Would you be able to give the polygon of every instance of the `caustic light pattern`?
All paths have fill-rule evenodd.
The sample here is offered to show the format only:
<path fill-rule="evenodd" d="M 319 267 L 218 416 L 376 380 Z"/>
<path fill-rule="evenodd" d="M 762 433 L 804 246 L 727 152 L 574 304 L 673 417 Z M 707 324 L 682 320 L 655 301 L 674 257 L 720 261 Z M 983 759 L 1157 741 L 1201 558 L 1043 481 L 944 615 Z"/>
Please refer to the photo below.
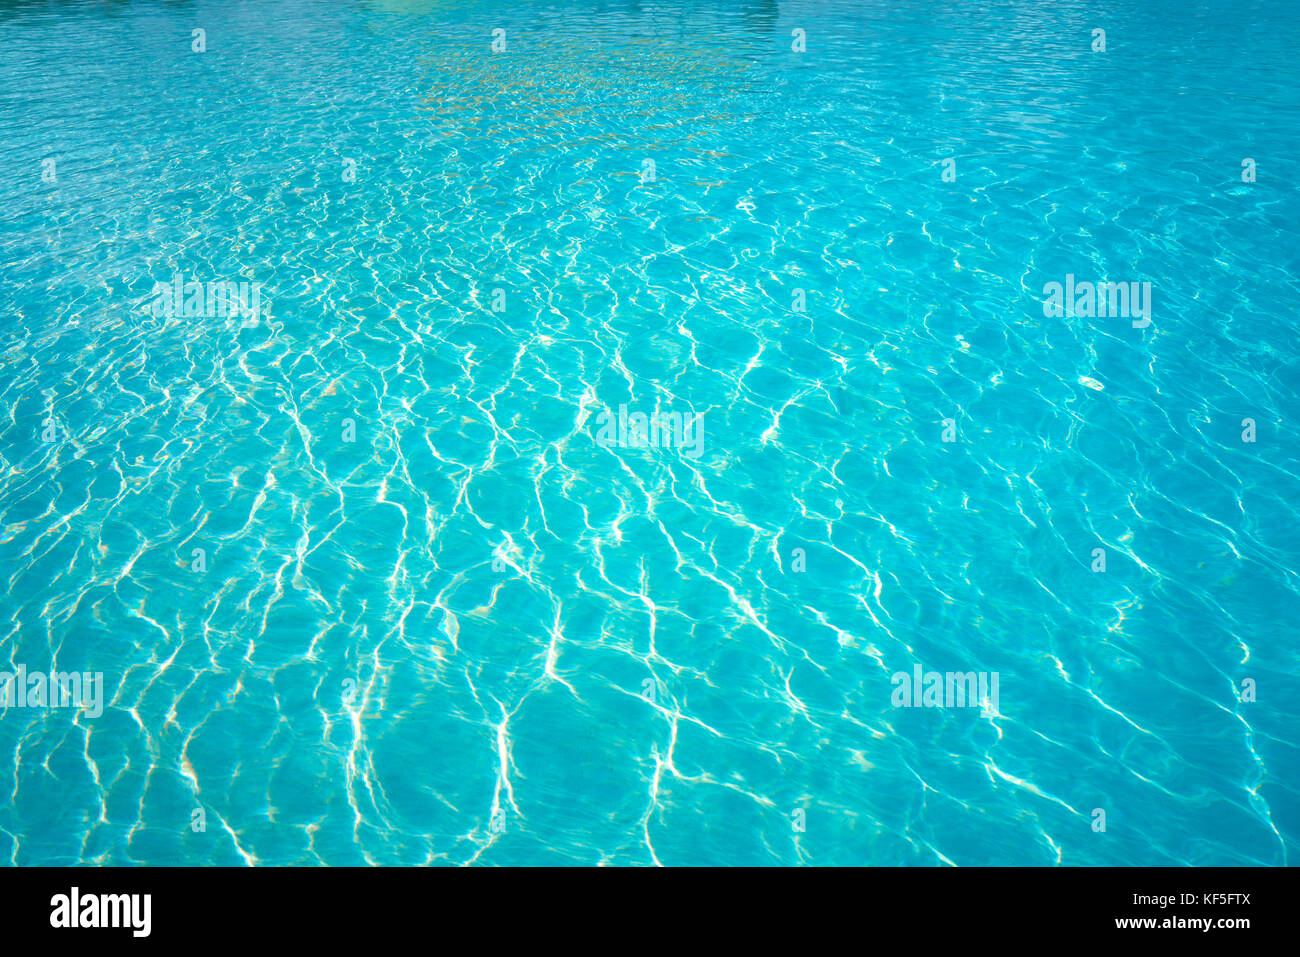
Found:
<path fill-rule="evenodd" d="M 0 862 L 34 864 L 1290 865 L 1298 849 L 1300 387 L 1295 329 L 1300 290 L 1300 5 L 1214 1 L 621 2 L 4 0 L 0 24 Z"/>

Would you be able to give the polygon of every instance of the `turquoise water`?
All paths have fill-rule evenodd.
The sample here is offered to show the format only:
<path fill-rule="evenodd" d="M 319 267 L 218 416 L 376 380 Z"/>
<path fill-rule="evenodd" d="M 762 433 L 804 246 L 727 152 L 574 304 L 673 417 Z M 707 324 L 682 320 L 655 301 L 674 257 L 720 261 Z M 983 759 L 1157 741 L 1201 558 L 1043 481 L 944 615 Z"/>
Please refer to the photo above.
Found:
<path fill-rule="evenodd" d="M 1300 291 L 1300 6 L 1283 3 L 895 3 L 44 2 L 0 3 L 0 671 L 103 673 L 103 710 L 14 703 L 0 711 L 0 860 L 15 864 L 527 864 L 1106 865 L 1295 863 L 1299 838 L 1300 392 L 1295 323 Z M 896 681 L 916 668 L 998 676 L 995 707 L 894 707 Z M 1150 282 L 1149 316 L 1047 315 L 1047 286 Z M 654 446 L 635 441 L 636 414 L 680 416 Z"/>

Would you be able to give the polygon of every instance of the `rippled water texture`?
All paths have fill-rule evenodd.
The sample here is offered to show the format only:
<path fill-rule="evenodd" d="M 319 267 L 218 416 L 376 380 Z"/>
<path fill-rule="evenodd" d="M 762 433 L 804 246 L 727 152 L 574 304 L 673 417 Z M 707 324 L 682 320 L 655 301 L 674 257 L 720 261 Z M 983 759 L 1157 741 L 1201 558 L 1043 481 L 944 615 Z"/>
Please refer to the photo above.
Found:
<path fill-rule="evenodd" d="M 103 673 L 103 714 L 29 703 L 0 709 L 0 862 L 69 863 L 1103 865 L 1296 863 L 1300 676 L 1300 393 L 1295 324 L 1300 293 L 1300 6 L 1274 2 L 435 2 L 64 2 L 9 0 L 0 14 L 0 671 Z M 1045 288 L 1065 280 L 1151 283 L 1150 322 L 1045 311 Z M 926 670 L 998 674 L 997 707 L 895 707 L 895 674 Z M 699 442 L 636 446 L 619 413 L 700 415 Z M 246 313 L 164 300 L 189 282 L 246 282 Z"/>

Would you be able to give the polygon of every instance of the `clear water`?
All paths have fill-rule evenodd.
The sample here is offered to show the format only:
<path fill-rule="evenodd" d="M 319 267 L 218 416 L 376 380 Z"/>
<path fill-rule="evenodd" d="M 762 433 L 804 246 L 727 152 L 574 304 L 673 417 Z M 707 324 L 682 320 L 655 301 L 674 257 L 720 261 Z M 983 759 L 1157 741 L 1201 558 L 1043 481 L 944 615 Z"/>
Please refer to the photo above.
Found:
<path fill-rule="evenodd" d="M 604 2 L 20 2 L 0 6 L 0 670 L 103 672 L 104 713 L 15 705 L 0 711 L 0 860 L 15 863 L 1091 865 L 1294 863 L 1298 849 L 1300 387 L 1294 318 L 1300 295 L 1300 5 L 1274 2 Z M 1151 282 L 1151 321 L 1044 314 L 1045 285 L 1066 279 Z M 997 708 L 894 708 L 892 674 L 924 670 L 998 673 Z M 644 448 L 600 437 L 599 415 L 620 409 L 702 415 L 701 446 Z M 154 284 L 184 281 L 261 283 L 257 318 L 160 308 Z"/>

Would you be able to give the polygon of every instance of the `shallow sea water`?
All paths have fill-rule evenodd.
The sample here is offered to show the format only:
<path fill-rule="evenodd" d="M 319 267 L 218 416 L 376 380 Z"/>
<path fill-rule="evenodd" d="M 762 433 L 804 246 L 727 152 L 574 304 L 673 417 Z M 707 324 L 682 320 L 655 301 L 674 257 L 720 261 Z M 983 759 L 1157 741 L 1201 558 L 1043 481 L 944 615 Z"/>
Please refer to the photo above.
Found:
<path fill-rule="evenodd" d="M 1293 864 L 1299 835 L 1300 393 L 1295 321 L 1300 292 L 1300 6 L 1283 3 L 458 2 L 0 2 L 0 670 L 103 672 L 105 709 L 0 708 L 0 862 L 212 864 L 1032 865 Z M 916 667 L 999 674 L 997 708 L 893 708 L 893 675 Z M 1066 279 L 1151 282 L 1151 320 L 1044 315 L 1044 285 Z M 701 416 L 697 449 L 603 442 L 598 417 L 620 409 Z M 158 309 L 155 283 L 260 282 L 256 319 Z"/>

